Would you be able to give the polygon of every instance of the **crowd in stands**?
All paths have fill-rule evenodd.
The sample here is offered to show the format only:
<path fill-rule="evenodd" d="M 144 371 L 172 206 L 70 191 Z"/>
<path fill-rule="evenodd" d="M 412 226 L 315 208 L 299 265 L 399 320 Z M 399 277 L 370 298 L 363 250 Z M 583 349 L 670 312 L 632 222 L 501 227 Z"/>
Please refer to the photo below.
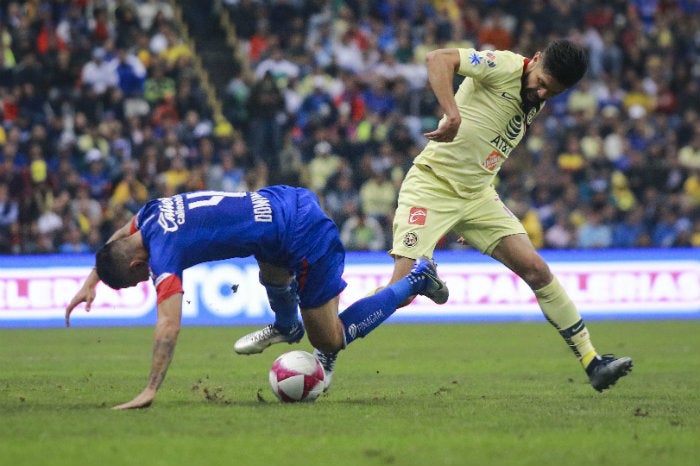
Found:
<path fill-rule="evenodd" d="M 591 69 L 579 86 L 549 101 L 499 174 L 497 187 L 507 205 L 523 222 L 536 247 L 544 248 L 700 247 L 700 3 L 692 0 L 483 0 L 223 0 L 223 14 L 230 14 L 245 62 L 228 86 L 223 104 L 224 122 L 213 115 L 192 65 L 193 51 L 181 38 L 171 5 L 167 0 L 34 1 L 4 2 L 0 16 L 0 254 L 93 252 L 148 199 L 196 189 L 253 190 L 276 182 L 307 187 L 316 192 L 350 250 L 385 250 L 390 247 L 392 216 L 401 179 L 426 142 L 423 133 L 436 127 L 442 113 L 427 80 L 425 54 L 439 47 L 506 48 L 530 57 L 556 37 L 571 37 L 588 48 Z M 457 248 L 456 238 L 446 237 L 439 247 Z"/>

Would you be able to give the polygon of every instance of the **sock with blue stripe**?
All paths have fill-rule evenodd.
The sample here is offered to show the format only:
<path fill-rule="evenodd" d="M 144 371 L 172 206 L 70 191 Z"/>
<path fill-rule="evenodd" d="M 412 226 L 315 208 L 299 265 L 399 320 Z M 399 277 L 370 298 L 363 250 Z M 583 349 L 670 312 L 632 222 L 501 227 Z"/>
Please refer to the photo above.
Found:
<path fill-rule="evenodd" d="M 358 338 L 363 338 L 383 322 L 395 312 L 399 304 L 410 296 L 417 294 L 424 285 L 424 276 L 408 276 L 370 296 L 361 299 L 351 305 L 338 315 L 344 326 L 346 345 Z"/>

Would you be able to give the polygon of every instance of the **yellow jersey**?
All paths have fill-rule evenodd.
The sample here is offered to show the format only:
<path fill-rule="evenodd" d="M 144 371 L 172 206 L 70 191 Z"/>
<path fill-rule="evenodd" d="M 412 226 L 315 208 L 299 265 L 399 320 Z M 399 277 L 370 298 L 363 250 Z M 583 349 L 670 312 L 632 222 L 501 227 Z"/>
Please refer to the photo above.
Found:
<path fill-rule="evenodd" d="M 430 141 L 415 160 L 415 164 L 428 166 L 437 175 L 447 180 L 459 195 L 469 197 L 492 185 L 501 166 L 523 137 L 527 128 L 544 104 L 524 110 L 521 94 L 523 73 L 529 59 L 509 51 L 479 51 L 472 48 L 460 48 L 460 66 L 457 74 L 466 76 L 454 96 L 461 116 L 461 124 L 455 139 L 449 143 Z"/>

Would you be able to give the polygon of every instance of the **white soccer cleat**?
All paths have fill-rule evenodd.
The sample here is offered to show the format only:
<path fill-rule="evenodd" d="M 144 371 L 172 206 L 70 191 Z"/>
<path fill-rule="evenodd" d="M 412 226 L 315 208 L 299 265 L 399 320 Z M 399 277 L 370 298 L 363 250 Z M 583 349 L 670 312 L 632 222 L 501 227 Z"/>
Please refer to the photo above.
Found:
<path fill-rule="evenodd" d="M 234 346 L 235 352 L 239 354 L 255 354 L 260 353 L 273 344 L 286 342 L 290 344 L 297 343 L 303 338 L 305 332 L 302 324 L 298 322 L 289 332 L 284 333 L 272 324 L 269 325 L 260 330 L 251 333 L 237 340 Z"/>

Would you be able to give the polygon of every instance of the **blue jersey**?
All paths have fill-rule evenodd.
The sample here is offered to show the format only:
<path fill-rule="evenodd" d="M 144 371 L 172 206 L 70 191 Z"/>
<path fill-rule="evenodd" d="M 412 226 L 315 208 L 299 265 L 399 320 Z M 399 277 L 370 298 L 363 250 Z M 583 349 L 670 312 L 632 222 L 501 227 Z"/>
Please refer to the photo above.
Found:
<path fill-rule="evenodd" d="M 199 191 L 151 200 L 138 211 L 131 230 L 139 230 L 150 256 L 149 264 L 158 295 L 158 302 L 177 292 L 182 292 L 182 272 L 187 268 L 203 262 L 253 256 L 260 262 L 268 263 L 288 270 L 295 275 L 299 284 L 300 307 L 305 308 L 318 307 L 339 294 L 347 284 L 341 278 L 344 265 L 344 250 L 335 224 L 321 209 L 316 196 L 307 189 L 284 186 L 273 186 L 254 192 Z"/>

